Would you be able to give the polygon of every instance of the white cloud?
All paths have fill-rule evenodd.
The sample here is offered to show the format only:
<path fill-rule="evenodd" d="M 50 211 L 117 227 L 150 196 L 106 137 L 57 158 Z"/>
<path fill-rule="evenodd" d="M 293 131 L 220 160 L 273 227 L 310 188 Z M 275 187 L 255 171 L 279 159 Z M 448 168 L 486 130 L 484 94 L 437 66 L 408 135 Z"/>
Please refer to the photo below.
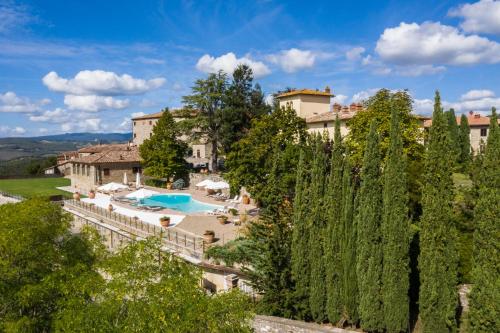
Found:
<path fill-rule="evenodd" d="M 84 95 L 86 96 L 69 95 L 65 95 L 64 100 L 64 104 L 68 106 L 69 109 L 74 110 L 80 110 L 90 112 L 96 112 L 101 110 L 110 109 L 123 109 L 128 107 L 130 103 L 128 99 L 116 99 L 112 97 L 108 96 Z"/>
<path fill-rule="evenodd" d="M 377 42 L 376 51 L 385 62 L 401 65 L 431 65 L 435 64 L 466 65 L 480 63 L 496 63 L 500 62 L 500 46 L 497 42 L 491 41 L 486 38 L 475 35 L 464 35 L 456 28 L 433 22 L 425 22 L 420 25 L 416 23 L 409 24 L 402 22 L 398 27 L 388 28 L 382 34 Z"/>
<path fill-rule="evenodd" d="M 98 95 L 102 96 L 125 95 L 129 95 L 142 94 L 160 87 L 166 82 L 165 78 L 160 77 L 148 80 L 141 79 L 137 79 L 127 74 L 119 75 L 113 72 L 108 72 L 100 70 L 85 70 L 79 72 L 73 79 L 67 79 L 60 77 L 57 73 L 53 71 L 44 76 L 42 80 L 45 85 L 52 91 L 60 92 L 73 95 Z"/>
<path fill-rule="evenodd" d="M 274 96 L 272 94 L 268 94 L 268 96 L 267 94 L 264 100 L 266 104 L 267 105 L 268 105 L 272 106 L 274 102 Z"/>
<path fill-rule="evenodd" d="M 31 102 L 28 98 L 23 98 L 18 96 L 13 92 L 9 91 L 3 94 L 0 93 L 0 112 L 21 112 L 19 113 L 28 112 L 34 112 L 40 109 L 39 104 L 41 103 L 35 103 Z"/>
<path fill-rule="evenodd" d="M 495 96 L 494 92 L 490 90 L 471 90 L 466 93 L 462 95 L 460 99 L 461 101 L 476 100 Z"/>
<path fill-rule="evenodd" d="M 414 99 L 414 104 L 413 104 L 415 112 L 419 114 L 423 114 L 428 115 L 432 114 L 434 106 L 434 101 L 430 99 Z"/>
<path fill-rule="evenodd" d="M 141 117 L 142 116 L 146 115 L 146 113 L 142 112 L 135 112 L 131 114 L 131 118 Z"/>
<path fill-rule="evenodd" d="M 332 100 L 333 103 L 337 103 L 342 105 L 347 101 L 348 97 L 348 96 L 340 94 L 337 95 L 336 94 Z"/>
<path fill-rule="evenodd" d="M 144 64 L 153 65 L 158 65 L 165 64 L 165 61 L 162 59 L 152 58 L 140 56 L 141 57 L 137 57 L 135 60 Z"/>
<path fill-rule="evenodd" d="M 22 135 L 26 133 L 26 130 L 22 127 L 18 126 L 14 127 L 10 127 L 5 125 L 1 125 L 3 126 L 0 126 L 0 133 L 6 136 L 17 136 Z"/>
<path fill-rule="evenodd" d="M 364 90 L 357 93 L 352 96 L 352 102 L 360 102 L 365 100 L 372 96 L 378 91 L 381 89 L 379 88 L 372 88 L 370 89 Z"/>
<path fill-rule="evenodd" d="M 357 61 L 361 59 L 362 55 L 365 51 L 365 48 L 361 47 L 354 47 L 345 53 L 347 60 L 352 61 Z"/>
<path fill-rule="evenodd" d="M 251 59 L 247 56 L 241 58 L 237 58 L 233 51 L 223 55 L 216 58 L 207 54 L 203 55 L 197 62 L 196 67 L 199 71 L 207 73 L 214 73 L 220 70 L 224 71 L 225 73 L 232 74 L 238 65 L 243 64 L 248 66 L 252 69 L 254 77 L 259 78 L 267 75 L 271 73 L 269 69 L 264 63 L 259 61 L 255 61 Z"/>
<path fill-rule="evenodd" d="M 42 133 L 47 133 L 48 131 L 48 129 L 46 128 L 40 128 L 38 129 L 40 134 L 41 133 L 44 134 Z"/>
<path fill-rule="evenodd" d="M 317 55 L 313 51 L 307 50 L 302 50 L 293 48 L 288 50 L 284 50 L 276 54 L 268 55 L 267 58 L 269 61 L 280 66 L 284 71 L 288 73 L 292 73 L 301 70 L 313 67 L 315 63 Z"/>
<path fill-rule="evenodd" d="M 465 20 L 459 24 L 464 31 L 474 33 L 485 33 L 500 34 L 500 1 L 488 0 L 482 0 L 475 3 L 469 4 L 465 4 L 457 8 L 450 10 L 449 16 L 456 17 L 461 17 Z"/>
<path fill-rule="evenodd" d="M 102 120 L 99 118 L 88 118 L 90 119 L 85 119 L 76 123 L 77 122 L 71 122 L 63 123 L 61 126 L 61 130 L 64 132 L 80 131 L 83 132 L 98 132 L 103 130 L 107 127 L 102 124 Z"/>
<path fill-rule="evenodd" d="M 30 116 L 29 119 L 34 122 L 45 122 L 58 123 L 62 123 L 66 122 L 70 120 L 71 116 L 65 109 L 59 108 L 54 109 L 56 110 L 48 110 L 44 111 L 40 114 Z"/>
<path fill-rule="evenodd" d="M 148 107 L 153 107 L 157 105 L 157 103 L 148 99 L 142 99 L 139 104 L 139 107 L 150 108 Z"/>

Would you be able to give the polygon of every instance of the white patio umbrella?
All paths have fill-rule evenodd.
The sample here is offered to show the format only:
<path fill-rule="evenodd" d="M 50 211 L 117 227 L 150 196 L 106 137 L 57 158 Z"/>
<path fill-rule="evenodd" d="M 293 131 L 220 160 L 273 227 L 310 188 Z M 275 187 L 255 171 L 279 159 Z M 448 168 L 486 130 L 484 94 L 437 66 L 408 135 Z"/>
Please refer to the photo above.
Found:
<path fill-rule="evenodd" d="M 153 195 L 159 194 L 159 192 L 154 191 L 146 189 L 143 188 L 133 192 L 126 195 L 127 198 L 144 199 L 144 198 L 149 197 Z"/>
<path fill-rule="evenodd" d="M 141 187 L 141 179 L 140 174 L 138 171 L 136 174 L 136 182 L 135 186 L 137 190 L 138 189 Z"/>
<path fill-rule="evenodd" d="M 229 188 L 229 184 L 223 181 L 218 181 L 220 182 L 213 182 L 213 183 L 206 186 L 207 190 L 208 189 L 216 190 Z"/>
<path fill-rule="evenodd" d="M 127 174 L 125 171 L 123 178 L 123 184 L 128 185 L 128 179 Z"/>
<path fill-rule="evenodd" d="M 205 187 L 209 185 L 216 183 L 214 182 L 213 181 L 209 179 L 206 179 L 200 182 L 195 185 L 197 187 Z"/>
<path fill-rule="evenodd" d="M 122 189 L 127 189 L 128 187 L 124 185 L 119 183 L 112 182 L 107 184 L 106 184 L 99 187 L 97 189 L 101 191 L 116 191 Z"/>

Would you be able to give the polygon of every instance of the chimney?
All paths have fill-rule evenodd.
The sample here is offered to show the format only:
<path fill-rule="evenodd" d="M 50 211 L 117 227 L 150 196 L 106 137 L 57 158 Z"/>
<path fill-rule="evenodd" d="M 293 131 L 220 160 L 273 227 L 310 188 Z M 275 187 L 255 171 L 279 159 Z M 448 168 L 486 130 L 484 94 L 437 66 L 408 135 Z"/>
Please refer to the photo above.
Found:
<path fill-rule="evenodd" d="M 349 107 L 347 106 L 343 106 L 342 108 L 342 112 L 348 113 L 349 111 Z"/>
<path fill-rule="evenodd" d="M 341 111 L 342 106 L 338 103 L 334 103 L 336 104 L 333 104 L 333 112 L 337 112 L 337 113 Z"/>
<path fill-rule="evenodd" d="M 356 112 L 357 110 L 357 104 L 355 103 L 351 103 L 351 105 L 349 107 L 349 111 L 352 112 Z"/>
<path fill-rule="evenodd" d="M 325 88 L 325 93 L 326 93 L 330 94 L 331 92 L 330 88 L 331 87 L 327 86 Z"/>

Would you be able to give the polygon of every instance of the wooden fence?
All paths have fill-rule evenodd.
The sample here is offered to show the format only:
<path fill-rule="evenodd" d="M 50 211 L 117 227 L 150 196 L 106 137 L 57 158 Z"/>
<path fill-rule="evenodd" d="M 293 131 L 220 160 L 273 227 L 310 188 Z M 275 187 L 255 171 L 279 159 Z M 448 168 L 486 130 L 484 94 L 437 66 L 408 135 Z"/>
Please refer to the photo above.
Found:
<path fill-rule="evenodd" d="M 132 217 L 120 214 L 98 206 L 88 203 L 71 199 L 64 201 L 64 206 L 70 209 L 73 209 L 87 215 L 125 231 L 133 235 L 144 238 L 153 236 L 161 238 L 162 244 L 171 250 L 183 253 L 198 259 L 201 259 L 205 250 L 205 245 L 202 237 L 194 236 L 176 229 L 169 228 L 165 228 L 145 222 L 136 217 Z"/>

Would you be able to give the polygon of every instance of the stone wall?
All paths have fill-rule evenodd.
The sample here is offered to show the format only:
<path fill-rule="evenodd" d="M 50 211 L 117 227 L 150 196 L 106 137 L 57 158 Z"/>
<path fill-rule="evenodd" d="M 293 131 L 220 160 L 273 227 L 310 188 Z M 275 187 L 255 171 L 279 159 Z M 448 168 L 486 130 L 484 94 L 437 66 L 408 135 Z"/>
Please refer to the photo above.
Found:
<path fill-rule="evenodd" d="M 254 318 L 253 325 L 254 331 L 257 333 L 360 333 L 360 331 L 355 331 L 332 327 L 330 326 L 320 325 L 316 324 L 276 317 L 258 315 Z"/>

